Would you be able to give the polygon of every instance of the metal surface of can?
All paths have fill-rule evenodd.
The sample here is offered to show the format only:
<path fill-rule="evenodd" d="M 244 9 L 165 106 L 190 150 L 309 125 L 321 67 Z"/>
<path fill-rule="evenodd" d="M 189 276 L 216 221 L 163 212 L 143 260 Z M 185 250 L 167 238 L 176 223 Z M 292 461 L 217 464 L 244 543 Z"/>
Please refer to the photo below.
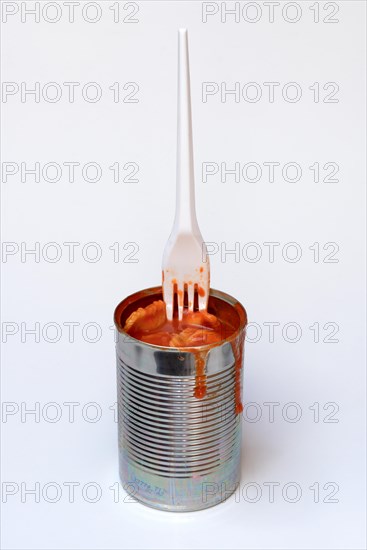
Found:
<path fill-rule="evenodd" d="M 211 290 L 208 311 L 218 316 L 222 320 L 230 321 L 235 330 L 221 342 L 188 351 L 148 344 L 131 337 L 124 332 L 123 327 L 128 316 L 139 307 L 144 307 L 154 300 L 162 299 L 161 287 L 156 287 L 133 294 L 121 302 L 115 310 L 115 323 L 118 337 L 116 345 L 117 359 L 118 425 L 120 476 L 124 489 L 139 501 L 154 508 L 170 511 L 192 511 L 208 508 L 223 501 L 236 490 L 240 479 L 241 429 L 242 356 L 247 317 L 243 306 L 232 297 L 219 291 Z M 199 400 L 195 395 L 198 353 L 205 362 L 205 377 L 206 395 Z"/>

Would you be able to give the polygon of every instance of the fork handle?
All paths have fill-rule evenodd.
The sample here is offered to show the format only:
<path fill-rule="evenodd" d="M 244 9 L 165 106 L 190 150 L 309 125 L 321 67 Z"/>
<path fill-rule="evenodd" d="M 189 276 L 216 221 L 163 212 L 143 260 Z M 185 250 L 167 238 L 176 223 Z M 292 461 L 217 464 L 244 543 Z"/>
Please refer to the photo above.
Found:
<path fill-rule="evenodd" d="M 195 205 L 195 190 L 193 160 L 192 122 L 191 115 L 190 80 L 188 45 L 188 34 L 187 29 L 179 29 L 178 58 L 178 86 L 177 139 L 177 161 L 176 184 L 176 208 L 174 226 L 176 232 L 183 233 L 187 232 L 200 234 L 196 216 Z"/>

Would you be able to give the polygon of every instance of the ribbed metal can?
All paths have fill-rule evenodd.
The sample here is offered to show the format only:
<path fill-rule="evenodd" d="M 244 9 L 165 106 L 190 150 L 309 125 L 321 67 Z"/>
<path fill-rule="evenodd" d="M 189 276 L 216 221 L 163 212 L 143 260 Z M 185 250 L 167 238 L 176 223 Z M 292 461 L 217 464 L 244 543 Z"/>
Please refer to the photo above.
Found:
<path fill-rule="evenodd" d="M 234 326 L 234 331 L 219 344 L 204 346 L 188 351 L 148 344 L 128 336 L 123 329 L 126 318 L 139 307 L 144 307 L 154 300 L 162 299 L 161 287 L 156 287 L 133 294 L 121 302 L 115 310 L 117 370 L 119 464 L 121 481 L 126 491 L 139 501 L 154 508 L 170 511 L 193 511 L 207 508 L 222 502 L 234 492 L 239 485 L 241 458 L 241 422 L 242 366 L 243 348 L 247 318 L 245 310 L 239 302 L 230 296 L 219 291 L 211 290 L 208 310 Z M 202 385 L 204 380 L 206 392 L 201 400 L 194 396 L 198 381 L 197 360 L 204 360 L 204 376 L 200 377 Z"/>

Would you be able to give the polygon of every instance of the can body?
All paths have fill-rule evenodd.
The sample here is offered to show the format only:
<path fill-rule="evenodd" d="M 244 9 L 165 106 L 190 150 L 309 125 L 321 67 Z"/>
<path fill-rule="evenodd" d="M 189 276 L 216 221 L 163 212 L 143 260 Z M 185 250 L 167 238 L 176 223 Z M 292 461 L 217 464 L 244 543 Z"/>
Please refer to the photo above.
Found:
<path fill-rule="evenodd" d="M 205 351 L 205 375 L 206 395 L 201 399 L 195 397 L 197 358 L 193 352 L 151 345 L 128 337 L 123 331 L 124 320 L 131 312 L 154 299 L 158 299 L 161 289 L 157 287 L 136 294 L 121 302 L 115 312 L 115 321 L 118 335 L 116 347 L 117 356 L 118 416 L 120 476 L 125 490 L 142 503 L 167 511 L 193 511 L 207 508 L 223 501 L 236 490 L 239 482 L 241 457 L 241 415 L 239 411 L 242 383 L 242 352 L 246 322 L 246 313 L 242 306 L 228 295 L 212 290 L 209 301 L 217 314 L 237 316 L 238 326 L 233 336 Z"/>

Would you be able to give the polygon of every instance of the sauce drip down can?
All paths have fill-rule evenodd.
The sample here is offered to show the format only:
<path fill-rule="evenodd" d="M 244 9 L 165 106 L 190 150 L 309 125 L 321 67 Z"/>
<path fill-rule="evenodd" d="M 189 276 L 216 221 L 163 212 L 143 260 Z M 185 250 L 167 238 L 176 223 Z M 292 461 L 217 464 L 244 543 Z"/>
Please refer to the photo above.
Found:
<path fill-rule="evenodd" d="M 134 293 L 117 306 L 114 317 L 117 334 L 116 350 L 117 358 L 118 430 L 120 477 L 125 490 L 140 502 L 155 508 L 168 511 L 193 511 L 207 508 L 222 502 L 234 492 L 239 485 L 241 456 L 242 368 L 243 349 L 247 320 L 246 311 L 240 303 L 229 295 L 212 289 L 210 293 L 208 311 L 233 327 L 231 334 L 218 344 L 186 349 L 168 348 L 146 343 L 128 336 L 123 329 L 126 320 L 132 312 L 162 298 L 161 286 Z M 198 383 L 202 389 L 205 384 L 205 396 L 197 398 Z"/>

